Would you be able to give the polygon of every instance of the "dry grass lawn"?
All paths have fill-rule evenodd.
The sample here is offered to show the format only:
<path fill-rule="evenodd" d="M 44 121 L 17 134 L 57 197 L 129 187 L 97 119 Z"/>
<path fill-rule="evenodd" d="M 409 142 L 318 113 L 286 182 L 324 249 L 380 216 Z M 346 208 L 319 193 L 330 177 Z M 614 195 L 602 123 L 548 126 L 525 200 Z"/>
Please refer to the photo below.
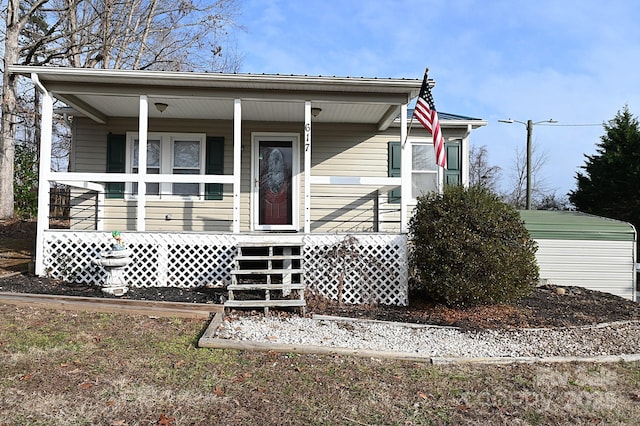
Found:
<path fill-rule="evenodd" d="M 560 424 L 636 424 L 640 418 L 640 363 L 471 366 L 437 366 L 407 362 L 349 357 L 245 352 L 196 348 L 194 344 L 207 325 L 205 321 L 156 318 L 115 314 L 80 313 L 0 305 L 0 425 L 249 425 L 260 424 L 363 425 L 518 424 L 537 425 Z"/>

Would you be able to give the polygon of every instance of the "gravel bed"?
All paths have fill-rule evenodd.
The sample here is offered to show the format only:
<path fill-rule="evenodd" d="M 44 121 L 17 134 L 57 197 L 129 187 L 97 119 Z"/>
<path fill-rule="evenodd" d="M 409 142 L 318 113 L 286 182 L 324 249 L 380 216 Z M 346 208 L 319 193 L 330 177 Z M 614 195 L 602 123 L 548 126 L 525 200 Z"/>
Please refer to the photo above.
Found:
<path fill-rule="evenodd" d="M 453 328 L 333 318 L 327 319 L 292 317 L 240 317 L 225 319 L 219 327 L 215 338 L 293 345 L 313 345 L 317 346 L 420 354 L 425 356 L 474 358 L 493 357 L 584 357 L 624 355 L 640 353 L 640 323 L 636 321 L 621 322 L 585 327 L 554 329 L 530 329 L 463 331 Z"/>

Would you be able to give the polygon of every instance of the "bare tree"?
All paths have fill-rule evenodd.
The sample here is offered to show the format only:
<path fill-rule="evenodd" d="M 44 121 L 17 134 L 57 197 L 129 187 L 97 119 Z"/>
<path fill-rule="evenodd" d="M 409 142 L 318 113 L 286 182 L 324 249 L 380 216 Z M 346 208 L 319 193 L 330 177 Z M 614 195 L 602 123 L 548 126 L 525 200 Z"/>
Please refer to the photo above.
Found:
<path fill-rule="evenodd" d="M 36 65 L 53 64 L 62 66 L 185 71 L 190 70 L 235 72 L 239 67 L 239 60 L 234 49 L 227 52 L 222 48 L 228 41 L 228 29 L 233 26 L 238 10 L 236 0 L 181 0 L 175 1 L 139 0 L 8 0 L 5 19 L 4 70 L 11 64 Z M 13 184 L 16 127 L 18 122 L 16 110 L 19 89 L 15 77 L 4 72 L 2 98 L 2 116 L 0 124 L 0 218 L 12 217 L 14 209 Z"/>
<path fill-rule="evenodd" d="M 153 0 L 51 0 L 65 3 L 69 7 L 70 12 L 65 23 L 66 29 L 56 44 L 52 45 L 46 57 L 64 53 L 65 60 L 72 67 L 95 67 L 113 69 L 128 69 L 234 71 L 239 68 L 239 61 L 233 49 L 228 52 L 222 46 L 228 42 L 227 36 L 229 27 L 234 26 L 234 19 L 238 12 L 235 0 L 206 1 L 202 0 L 184 0 L 173 2 Z"/>
<path fill-rule="evenodd" d="M 6 74 L 7 65 L 19 62 L 20 54 L 20 48 L 19 44 L 21 32 L 29 21 L 30 17 L 49 0 L 40 0 L 33 2 L 29 8 L 21 8 L 20 0 L 8 0 L 7 4 L 5 26 L 5 42 L 3 60 L 2 108 L 2 114 L 0 124 L 0 218 L 13 218 L 14 210 L 13 178 L 14 172 L 15 150 L 15 140 L 17 120 L 17 87 L 16 76 Z"/>
<path fill-rule="evenodd" d="M 527 161 L 525 149 L 518 148 L 516 151 L 514 167 L 510 176 L 510 183 L 511 191 L 506 193 L 504 196 L 505 201 L 516 208 L 523 209 L 526 205 L 526 196 L 527 190 L 526 186 L 527 170 Z M 533 145 L 531 155 L 531 191 L 532 205 L 539 204 L 540 200 L 551 192 L 550 188 L 542 175 L 542 170 L 549 157 L 547 153 L 541 152 Z"/>
<path fill-rule="evenodd" d="M 469 173 L 470 185 L 484 186 L 497 193 L 499 189 L 498 187 L 501 171 L 500 166 L 490 165 L 488 150 L 486 145 L 478 146 L 472 145 L 470 148 L 470 164 Z"/>

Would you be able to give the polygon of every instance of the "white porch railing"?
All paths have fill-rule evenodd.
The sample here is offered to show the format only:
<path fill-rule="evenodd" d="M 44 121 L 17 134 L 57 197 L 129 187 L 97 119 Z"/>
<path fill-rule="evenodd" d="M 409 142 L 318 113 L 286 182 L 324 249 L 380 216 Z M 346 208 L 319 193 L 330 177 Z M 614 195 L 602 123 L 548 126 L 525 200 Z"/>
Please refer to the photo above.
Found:
<path fill-rule="evenodd" d="M 136 174 L 112 173 L 99 173 L 51 172 L 49 182 L 61 183 L 81 190 L 72 192 L 71 203 L 71 228 L 75 230 L 105 230 L 105 221 L 122 224 L 115 225 L 117 229 L 133 231 L 160 230 L 225 232 L 229 231 L 240 232 L 241 227 L 236 225 L 240 209 L 228 203 L 218 204 L 205 217 L 194 217 L 192 210 L 194 206 L 201 209 L 208 203 L 202 201 L 203 193 L 198 201 L 171 196 L 140 197 L 135 194 L 124 194 L 124 204 L 106 197 L 106 182 L 136 182 Z M 305 197 L 309 203 L 309 210 L 304 213 L 306 233 L 327 232 L 399 232 L 402 224 L 400 199 L 391 202 L 390 192 L 400 184 L 399 178 L 369 177 L 312 176 L 311 196 Z M 193 175 L 146 175 L 148 183 L 193 183 Z M 234 177 L 228 175 L 199 175 L 197 180 L 207 183 L 230 183 Z M 236 198 L 236 194 L 229 192 L 224 197 Z M 108 216 L 105 209 L 106 205 L 110 206 Z M 137 229 L 141 223 L 143 229 Z"/>

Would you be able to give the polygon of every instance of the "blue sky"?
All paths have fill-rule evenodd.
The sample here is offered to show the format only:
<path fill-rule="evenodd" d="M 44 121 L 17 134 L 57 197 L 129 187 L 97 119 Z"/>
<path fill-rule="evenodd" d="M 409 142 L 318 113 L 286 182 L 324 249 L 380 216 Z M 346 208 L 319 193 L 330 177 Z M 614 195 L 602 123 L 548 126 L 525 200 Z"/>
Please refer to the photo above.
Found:
<path fill-rule="evenodd" d="M 584 154 L 592 154 L 604 131 L 601 124 L 611 119 L 627 104 L 634 115 L 640 115 L 640 2 L 633 0 L 594 1 L 590 0 L 341 0 L 244 0 L 239 22 L 246 30 L 236 34 L 239 54 L 243 55 L 241 72 L 349 76 L 422 78 L 426 66 L 430 69 L 429 76 L 437 81 L 433 93 L 438 110 L 488 120 L 488 125 L 472 133 L 472 145 L 487 145 L 490 162 L 501 167 L 506 187 L 515 166 L 516 149 L 525 149 L 526 130 L 524 125 L 499 123 L 498 119 L 511 118 L 522 121 L 558 120 L 558 125 L 535 125 L 532 141 L 539 152 L 549 157 L 540 174 L 547 189 L 562 196 L 575 187 L 574 176 L 584 162 Z"/>

